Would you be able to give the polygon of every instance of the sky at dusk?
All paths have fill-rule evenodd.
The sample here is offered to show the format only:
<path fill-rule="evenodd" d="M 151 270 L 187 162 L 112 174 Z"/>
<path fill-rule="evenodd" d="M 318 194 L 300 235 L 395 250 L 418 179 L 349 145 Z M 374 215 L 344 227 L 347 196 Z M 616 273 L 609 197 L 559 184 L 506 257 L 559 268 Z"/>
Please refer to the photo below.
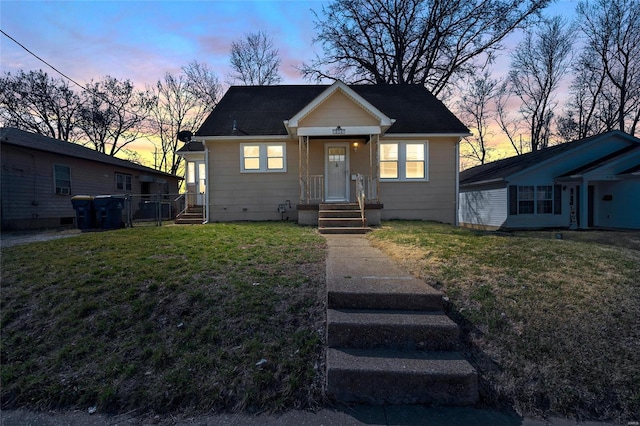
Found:
<path fill-rule="evenodd" d="M 280 71 L 284 84 L 309 84 L 300 75 L 296 68 L 304 62 L 309 62 L 321 48 L 313 43 L 315 28 L 313 11 L 319 13 L 328 0 L 196 1 L 14 1 L 0 0 L 0 28 L 19 43 L 78 83 L 85 84 L 92 80 L 101 80 L 107 75 L 123 80 L 128 79 L 141 89 L 163 78 L 166 72 L 178 75 L 181 67 L 195 60 L 210 66 L 225 86 L 230 72 L 229 55 L 232 41 L 238 41 L 251 32 L 264 31 L 271 37 L 282 59 Z M 6 36 L 0 34 L 0 72 L 28 71 L 42 69 L 55 78 L 61 76 Z M 573 16 L 577 0 L 557 0 L 547 14 L 563 14 L 569 19 Z M 506 54 L 497 61 L 496 74 L 505 73 L 510 59 Z M 511 48 L 517 43 L 517 35 L 506 41 Z"/>
<path fill-rule="evenodd" d="M 312 41 L 314 34 L 313 9 L 320 12 L 323 1 L 18 1 L 1 1 L 0 3 L 0 26 L 2 30 L 59 70 L 81 84 L 110 75 L 119 79 L 129 79 L 139 86 L 153 83 L 162 78 L 165 72 L 179 73 L 180 67 L 194 60 L 209 64 L 223 83 L 230 72 L 228 64 L 231 43 L 241 39 L 249 32 L 265 31 L 271 37 L 282 58 L 281 73 L 286 84 L 306 83 L 294 67 L 313 57 Z M 42 69 L 55 76 L 53 71 L 4 35 L 0 35 L 0 57 L 3 71 Z"/>

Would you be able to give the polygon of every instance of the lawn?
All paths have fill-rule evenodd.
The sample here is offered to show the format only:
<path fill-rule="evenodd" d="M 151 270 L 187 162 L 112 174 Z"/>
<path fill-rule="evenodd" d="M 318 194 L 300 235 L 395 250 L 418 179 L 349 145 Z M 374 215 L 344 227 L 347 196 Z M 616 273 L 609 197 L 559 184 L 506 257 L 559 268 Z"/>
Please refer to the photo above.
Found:
<path fill-rule="evenodd" d="M 138 228 L 83 234 L 76 237 L 2 249 L 2 266 L 0 355 L 2 408 L 62 409 L 95 407 L 102 412 L 195 414 L 214 411 L 276 412 L 294 408 L 314 408 L 323 405 L 324 297 L 326 244 L 314 229 L 279 222 Z M 527 415 L 558 415 L 581 419 L 612 419 L 623 422 L 640 420 L 640 233 L 590 232 L 564 232 L 561 240 L 553 232 L 485 233 L 432 223 L 393 221 L 369 234 L 370 241 L 424 280 L 447 294 L 447 312 L 462 325 L 468 356 L 480 372 L 483 403 L 492 406 L 506 404 Z"/>
<path fill-rule="evenodd" d="M 318 407 L 322 402 L 324 299 L 326 242 L 312 229 L 290 224 L 213 224 L 205 226 L 169 226 L 153 228 L 131 228 L 108 232 L 86 233 L 76 237 L 7 248 L 2 251 L 1 327 L 1 408 L 63 409 L 96 407 L 100 412 L 159 413 L 196 413 L 214 410 L 256 412 Z"/>
<path fill-rule="evenodd" d="M 507 403 L 523 415 L 558 415 L 580 419 L 638 421 L 640 415 L 640 233 L 604 232 L 563 232 L 560 240 L 551 232 L 491 233 L 474 231 L 426 222 L 390 222 L 370 235 L 371 241 L 428 283 L 446 293 L 449 314 L 462 325 L 468 353 L 481 374 L 481 387 L 484 400 L 487 404 Z"/>

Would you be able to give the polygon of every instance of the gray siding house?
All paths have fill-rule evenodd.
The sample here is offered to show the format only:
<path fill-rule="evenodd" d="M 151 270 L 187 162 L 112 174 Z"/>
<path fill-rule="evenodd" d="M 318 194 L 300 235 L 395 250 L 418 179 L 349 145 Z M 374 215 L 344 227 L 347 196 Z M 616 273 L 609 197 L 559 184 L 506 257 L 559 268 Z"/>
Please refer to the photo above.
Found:
<path fill-rule="evenodd" d="M 19 230 L 75 225 L 75 211 L 70 200 L 74 195 L 125 194 L 177 194 L 180 177 L 165 173 L 124 160 L 113 157 L 79 145 L 12 128 L 0 128 L 1 167 L 1 218 L 2 230 Z"/>
<path fill-rule="evenodd" d="M 464 226 L 486 229 L 561 228 L 584 229 L 602 227 L 607 228 L 640 229 L 640 139 L 619 131 L 612 131 L 607 133 L 474 167 L 460 173 L 459 223 Z"/>

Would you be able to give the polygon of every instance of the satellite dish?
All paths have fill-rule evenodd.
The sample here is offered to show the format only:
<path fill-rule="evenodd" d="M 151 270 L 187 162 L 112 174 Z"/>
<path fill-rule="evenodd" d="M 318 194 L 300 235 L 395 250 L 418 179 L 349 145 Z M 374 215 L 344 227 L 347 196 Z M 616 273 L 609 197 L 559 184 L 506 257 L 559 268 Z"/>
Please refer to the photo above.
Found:
<path fill-rule="evenodd" d="M 177 136 L 178 140 L 179 140 L 186 143 L 190 142 L 193 135 L 193 133 L 187 130 L 183 130 L 185 131 L 180 131 Z"/>

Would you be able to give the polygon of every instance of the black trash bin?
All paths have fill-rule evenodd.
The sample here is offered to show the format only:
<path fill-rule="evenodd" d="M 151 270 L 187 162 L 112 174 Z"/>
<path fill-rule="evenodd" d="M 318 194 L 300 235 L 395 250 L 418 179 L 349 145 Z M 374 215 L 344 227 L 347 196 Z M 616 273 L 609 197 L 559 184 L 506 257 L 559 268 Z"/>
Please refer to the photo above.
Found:
<path fill-rule="evenodd" d="M 94 214 L 93 203 L 94 197 L 86 195 L 76 195 L 71 198 L 71 201 L 76 213 L 76 223 L 79 230 L 86 230 L 95 228 Z"/>
<path fill-rule="evenodd" d="M 122 213 L 124 206 L 125 198 L 121 196 L 103 195 L 95 197 L 93 201 L 96 225 L 101 229 L 117 229 L 123 227 L 122 217 Z"/>

